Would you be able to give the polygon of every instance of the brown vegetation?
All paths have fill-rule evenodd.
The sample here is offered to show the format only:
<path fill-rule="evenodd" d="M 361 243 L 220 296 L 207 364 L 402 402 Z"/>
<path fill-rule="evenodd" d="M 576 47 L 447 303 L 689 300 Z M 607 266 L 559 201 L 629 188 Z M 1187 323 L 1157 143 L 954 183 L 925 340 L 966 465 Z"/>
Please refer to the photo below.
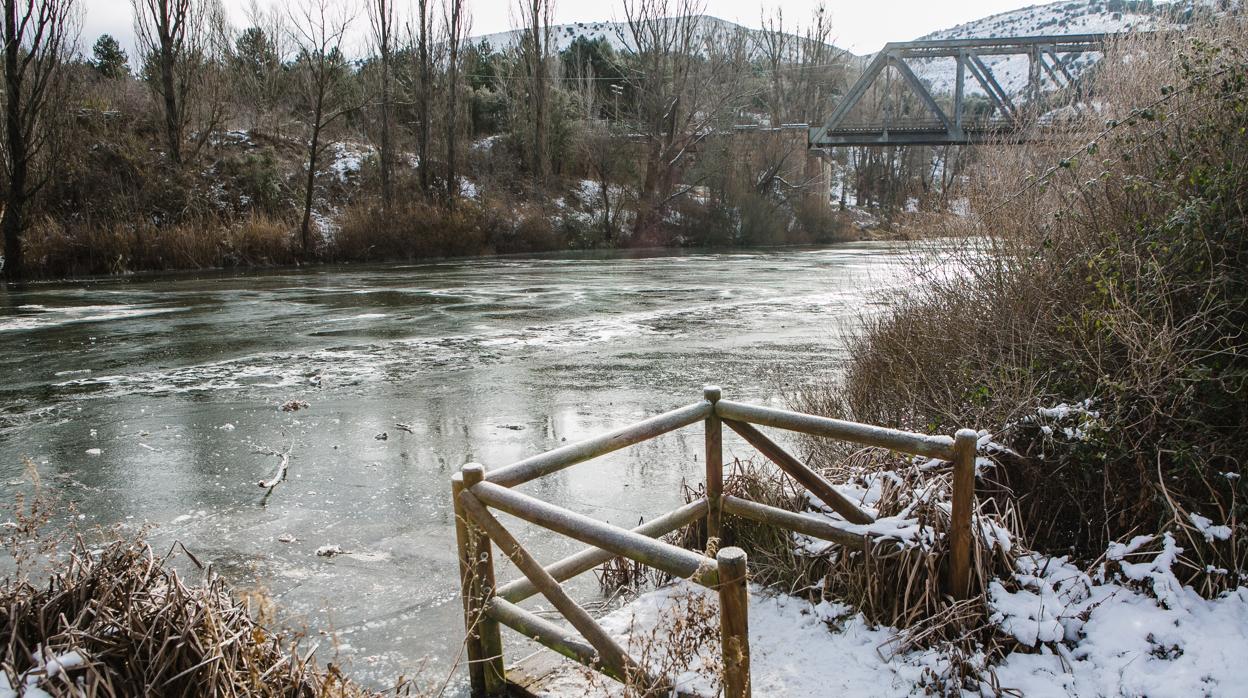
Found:
<path fill-rule="evenodd" d="M 89 60 L 76 59 L 61 43 L 29 47 L 37 59 L 29 65 L 29 100 L 11 100 L 24 127 L 8 135 L 8 152 L 28 152 L 5 177 L 6 277 L 50 277 L 186 268 L 437 257 L 596 247 L 818 244 L 861 236 L 848 213 L 830 210 L 830 170 L 811 160 L 803 128 L 775 126 L 818 119 L 847 80 L 848 55 L 832 46 L 826 13 L 817 11 L 806 28 L 777 16 L 761 31 L 745 32 L 700 15 L 704 4 L 687 0 L 629 1 L 623 31 L 637 48 L 617 52 L 606 39 L 581 39 L 561 50 L 550 29 L 550 3 L 538 0 L 518 4 L 526 30 L 513 47 L 469 42 L 470 6 L 454 1 L 443 11 L 419 1 L 413 26 L 401 33 L 390 0 L 367 2 L 371 55 L 346 55 L 348 19 L 320 0 L 293 8 L 249 11 L 246 28 L 233 28 L 209 0 L 135 0 L 140 55 L 127 56 L 112 37 L 100 37 Z M 918 180 L 933 177 L 926 148 L 889 151 L 909 164 L 888 171 L 915 181 L 904 185 L 874 176 L 851 181 L 861 200 L 883 208 L 910 205 Z M 59 29 L 77 0 L 41 0 L 22 12 L 46 11 L 49 27 Z M 945 206 L 953 179 L 931 188 L 930 205 Z M 869 193 L 887 184 L 895 197 Z"/>
<path fill-rule="evenodd" d="M 921 431 L 943 432 L 968 423 L 990 428 L 1018 454 L 1004 459 L 980 486 L 1001 503 L 1016 502 L 1022 531 L 1037 551 L 1072 552 L 1088 562 L 1100 557 L 1109 542 L 1170 529 L 1184 542 L 1186 579 L 1211 595 L 1243 581 L 1246 546 L 1243 467 L 1248 421 L 1248 338 L 1248 237 L 1243 206 L 1248 199 L 1248 145 L 1243 138 L 1248 102 L 1244 23 L 1235 18 L 1182 35 L 1128 40 L 1109 53 L 1093 86 L 1101 110 L 1071 119 L 1067 138 L 993 150 L 977 180 L 966 246 L 929 248 L 926 285 L 890 296 L 891 310 L 867 320 L 842 380 L 796 397 L 802 409 Z M 1196 531 L 1192 514 L 1232 527 L 1227 540 Z M 1062 421 L 1037 411 L 1064 403 L 1078 406 Z M 828 468 L 845 454 L 815 446 L 816 457 Z"/>
<path fill-rule="evenodd" d="M 46 583 L 8 582 L 0 591 L 0 635 L 5 649 L 0 666 L 11 686 L 35 685 L 53 696 L 149 695 L 154 691 L 165 696 L 264 696 L 349 697 L 382 695 L 356 686 L 331 664 L 323 667 L 312 660 L 312 652 L 299 649 L 298 637 L 271 632 L 253 619 L 249 607 L 236 599 L 220 578 L 210 575 L 201 583 L 188 583 L 169 568 L 170 558 L 157 555 L 144 542 L 120 541 L 93 548 L 78 540 L 67 555 L 63 565 Z"/>

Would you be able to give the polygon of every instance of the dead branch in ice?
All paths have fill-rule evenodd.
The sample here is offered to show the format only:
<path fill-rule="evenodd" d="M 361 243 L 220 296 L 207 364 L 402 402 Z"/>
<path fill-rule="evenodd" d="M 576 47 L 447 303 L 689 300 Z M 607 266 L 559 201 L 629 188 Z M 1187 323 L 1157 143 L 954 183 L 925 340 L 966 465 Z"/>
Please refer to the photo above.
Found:
<path fill-rule="evenodd" d="M 259 487 L 268 490 L 270 493 L 274 487 L 286 479 L 292 450 L 293 450 L 293 443 L 286 451 L 278 451 L 274 449 L 266 448 L 256 448 L 254 452 L 259 454 L 273 456 L 279 458 L 279 465 L 271 478 L 267 480 L 262 480 L 257 483 Z"/>
<path fill-rule="evenodd" d="M 397 423 L 393 426 L 396 428 L 406 432 L 410 434 L 414 434 L 414 430 L 410 424 L 402 423 Z"/>

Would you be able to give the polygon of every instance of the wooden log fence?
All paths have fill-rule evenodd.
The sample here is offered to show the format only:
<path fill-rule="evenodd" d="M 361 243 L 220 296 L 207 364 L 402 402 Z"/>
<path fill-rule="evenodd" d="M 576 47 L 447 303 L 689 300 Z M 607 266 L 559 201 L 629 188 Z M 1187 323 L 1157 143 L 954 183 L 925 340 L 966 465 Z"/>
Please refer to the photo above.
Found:
<path fill-rule="evenodd" d="M 487 472 L 480 464 L 467 464 L 451 478 L 465 623 L 469 678 L 474 696 L 505 696 L 507 687 L 500 627 L 504 625 L 562 655 L 620 681 L 642 681 L 651 689 L 670 687 L 670 677 L 650 676 L 560 585 L 618 555 L 715 590 L 720 600 L 724 698 L 747 698 L 751 693 L 748 629 L 748 568 L 746 551 L 733 547 L 717 549 L 724 515 L 735 516 L 786 529 L 870 554 L 874 537 L 864 532 L 875 519 L 821 476 L 758 430 L 756 425 L 819 436 L 952 462 L 955 469 L 947 589 L 956 600 L 969 595 L 977 434 L 964 428 L 952 438 L 920 434 L 723 400 L 719 387 L 708 386 L 699 402 Z M 706 496 L 630 530 L 607 524 L 516 491 L 512 487 L 699 422 L 704 428 L 706 464 Z M 732 430 L 844 519 L 844 523 L 825 517 L 791 512 L 723 493 L 723 426 Z M 589 545 L 583 550 L 544 568 L 492 513 L 491 508 Z M 708 535 L 708 556 L 657 539 L 704 518 Z M 516 605 L 539 593 L 573 626 L 571 631 Z M 498 587 L 495 581 L 492 547 L 496 546 L 512 561 L 524 577 Z"/>

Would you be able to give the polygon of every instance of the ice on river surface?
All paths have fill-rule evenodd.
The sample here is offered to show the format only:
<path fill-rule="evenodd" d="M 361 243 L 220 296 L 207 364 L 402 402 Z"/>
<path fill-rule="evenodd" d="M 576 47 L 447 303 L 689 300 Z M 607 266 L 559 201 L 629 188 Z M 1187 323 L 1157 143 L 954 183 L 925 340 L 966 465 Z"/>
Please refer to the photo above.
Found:
<path fill-rule="evenodd" d="M 457 654 L 460 625 L 449 489 L 450 474 L 469 461 L 493 467 L 694 401 L 705 383 L 719 383 L 729 398 L 772 401 L 785 386 L 833 371 L 843 350 L 841 339 L 862 311 L 878 306 L 877 290 L 911 282 L 899 246 L 861 242 L 826 249 L 717 254 L 600 255 L 529 259 L 514 258 L 235 274 L 214 273 L 35 285 L 0 292 L 0 474 L 8 498 L 19 485 L 23 456 L 38 462 L 44 479 L 78 504 L 86 524 L 158 524 L 157 543 L 178 540 L 238 585 L 267 587 L 292 623 L 340 633 L 340 658 L 356 674 L 379 682 L 422 666 L 429 681 L 448 669 Z M 682 479 L 700 480 L 702 433 L 696 426 L 531 483 L 525 491 L 613 523 L 631 526 L 677 505 Z M 546 562 L 570 554 L 579 546 L 516 524 L 516 531 Z M 289 478 L 266 499 L 255 483 L 273 476 L 283 451 L 290 451 Z M 729 438 L 728 455 L 749 455 L 749 448 Z M 573 590 L 594 594 L 592 579 Z M 291 400 L 307 408 L 279 410 Z"/>

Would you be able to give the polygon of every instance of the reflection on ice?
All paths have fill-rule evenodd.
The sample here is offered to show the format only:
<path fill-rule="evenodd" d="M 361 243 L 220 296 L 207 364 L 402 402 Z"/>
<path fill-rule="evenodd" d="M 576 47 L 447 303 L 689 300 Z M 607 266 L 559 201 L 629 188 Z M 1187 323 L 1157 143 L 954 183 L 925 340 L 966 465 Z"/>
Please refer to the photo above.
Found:
<path fill-rule="evenodd" d="M 51 308 L 37 304 L 25 304 L 16 308 L 25 313 L 38 313 L 33 315 L 23 314 L 7 317 L 0 317 L 0 332 L 37 330 L 75 323 L 104 322 L 186 311 L 188 308 L 168 308 L 138 307 L 127 305 L 99 305 Z"/>

